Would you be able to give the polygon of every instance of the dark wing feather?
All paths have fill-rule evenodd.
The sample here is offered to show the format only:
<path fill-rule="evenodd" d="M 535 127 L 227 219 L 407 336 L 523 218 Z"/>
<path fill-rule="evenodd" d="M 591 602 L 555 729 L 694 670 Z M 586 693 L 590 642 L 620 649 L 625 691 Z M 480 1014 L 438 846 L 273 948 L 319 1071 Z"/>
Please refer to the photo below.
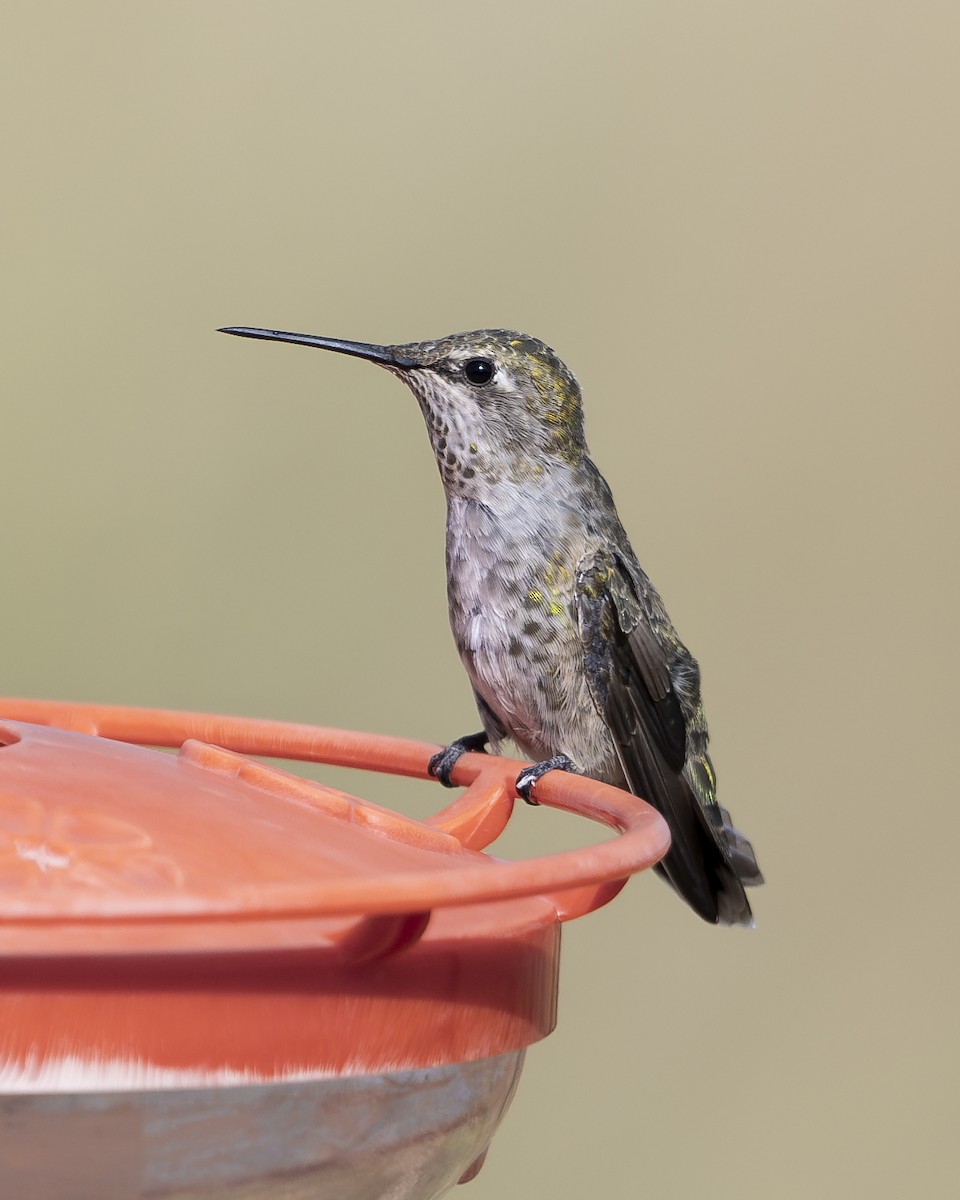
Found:
<path fill-rule="evenodd" d="M 671 848 L 658 868 L 680 895 L 707 921 L 751 925 L 752 916 L 742 883 L 724 845 L 722 827 L 712 821 L 684 774 L 687 757 L 687 729 L 683 709 L 671 678 L 669 652 L 641 602 L 631 575 L 615 556 L 600 551 L 579 564 L 577 579 L 578 615 L 590 687 L 597 709 L 611 732 L 629 789 L 661 811 L 671 830 Z"/>

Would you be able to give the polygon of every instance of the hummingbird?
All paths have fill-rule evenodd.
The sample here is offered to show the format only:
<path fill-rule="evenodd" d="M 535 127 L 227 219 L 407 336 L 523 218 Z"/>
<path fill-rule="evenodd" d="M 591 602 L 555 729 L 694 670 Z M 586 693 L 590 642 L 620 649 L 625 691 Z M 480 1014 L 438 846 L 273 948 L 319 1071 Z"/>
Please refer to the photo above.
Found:
<path fill-rule="evenodd" d="M 627 790 L 653 804 L 670 826 L 671 847 L 656 869 L 701 918 L 711 923 L 753 925 L 746 888 L 764 882 L 751 846 L 718 802 L 696 660 L 682 643 L 653 584 L 640 565 L 615 508 L 610 488 L 590 457 L 584 433 L 581 389 L 572 372 L 544 342 L 522 333 L 497 329 L 459 333 L 428 342 L 382 345 L 250 327 L 226 327 L 224 333 L 315 347 L 368 360 L 396 375 L 415 395 L 424 418 L 447 499 L 446 556 L 450 624 L 484 728 L 455 740 L 431 760 L 430 772 L 448 786 L 455 761 L 467 750 L 497 752 L 508 738 L 533 762 L 516 780 L 517 795 L 534 804 L 536 782 L 551 769 L 568 769 Z"/>

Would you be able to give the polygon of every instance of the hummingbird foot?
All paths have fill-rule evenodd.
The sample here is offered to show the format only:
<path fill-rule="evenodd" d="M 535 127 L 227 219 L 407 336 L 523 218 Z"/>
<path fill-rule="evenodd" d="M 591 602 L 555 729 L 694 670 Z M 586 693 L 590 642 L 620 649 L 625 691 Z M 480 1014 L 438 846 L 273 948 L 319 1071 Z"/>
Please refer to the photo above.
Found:
<path fill-rule="evenodd" d="M 455 786 L 450 777 L 452 770 L 462 755 L 468 752 L 482 752 L 489 741 L 486 731 L 476 733 L 458 738 L 430 758 L 428 765 L 428 774 L 438 779 L 443 786 L 450 788 Z"/>
<path fill-rule="evenodd" d="M 524 770 L 517 778 L 515 788 L 517 795 L 530 805 L 536 806 L 540 803 L 531 796 L 530 792 L 534 785 L 546 774 L 553 770 L 575 771 L 574 763 L 568 756 L 560 754 L 532 765 Z"/>

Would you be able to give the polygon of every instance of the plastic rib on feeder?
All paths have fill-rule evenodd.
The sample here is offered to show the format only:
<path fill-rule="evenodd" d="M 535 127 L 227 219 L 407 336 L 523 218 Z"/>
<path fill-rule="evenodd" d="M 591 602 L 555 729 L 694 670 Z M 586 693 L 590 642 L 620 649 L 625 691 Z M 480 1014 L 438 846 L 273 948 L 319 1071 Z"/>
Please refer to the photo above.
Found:
<path fill-rule="evenodd" d="M 5 699 L 0 704 L 0 1091 L 6 1118 L 0 1127 L 4 1188 L 21 1195 L 81 1179 L 89 1194 L 211 1196 L 289 1194 L 345 1200 L 351 1196 L 435 1197 L 474 1175 L 516 1086 L 525 1049 L 555 1025 L 560 924 L 612 900 L 630 875 L 658 861 L 670 844 L 665 823 L 645 802 L 595 781 L 557 771 L 537 784 L 540 802 L 607 824 L 620 835 L 601 844 L 525 861 L 503 861 L 482 852 L 505 828 L 515 800 L 516 761 L 470 753 L 453 770 L 465 792 L 435 816 L 420 822 L 264 763 L 259 757 L 316 762 L 424 778 L 434 745 L 310 726 L 193 713 Z"/>

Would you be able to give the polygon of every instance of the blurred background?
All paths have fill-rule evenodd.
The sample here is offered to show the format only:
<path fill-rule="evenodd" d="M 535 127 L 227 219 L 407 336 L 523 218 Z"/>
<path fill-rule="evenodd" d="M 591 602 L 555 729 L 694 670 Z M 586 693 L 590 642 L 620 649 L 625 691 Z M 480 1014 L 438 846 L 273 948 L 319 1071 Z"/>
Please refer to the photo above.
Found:
<path fill-rule="evenodd" d="M 566 930 L 558 1031 L 532 1050 L 515 1103 L 468 1197 L 764 1197 L 949 1195 L 957 1175 L 958 1059 L 956 708 L 957 518 L 960 10 L 951 2 L 510 3 L 88 3 L 7 4 L 0 58 L 3 133 L 2 322 L 3 693 L 256 714 L 445 741 L 478 724 L 445 620 L 442 491 L 414 399 L 390 376 L 356 360 L 221 337 L 218 325 L 251 324 L 393 343 L 491 325 L 520 328 L 548 340 L 581 378 L 589 441 L 640 556 L 701 664 L 722 799 L 754 842 L 765 874 L 754 933 L 705 927 L 653 877 L 635 880 L 612 906 Z M 533 854 L 583 835 L 543 810 L 522 809 L 506 850 Z M 355 791 L 419 814 L 448 799 L 428 786 L 351 779 Z"/>

